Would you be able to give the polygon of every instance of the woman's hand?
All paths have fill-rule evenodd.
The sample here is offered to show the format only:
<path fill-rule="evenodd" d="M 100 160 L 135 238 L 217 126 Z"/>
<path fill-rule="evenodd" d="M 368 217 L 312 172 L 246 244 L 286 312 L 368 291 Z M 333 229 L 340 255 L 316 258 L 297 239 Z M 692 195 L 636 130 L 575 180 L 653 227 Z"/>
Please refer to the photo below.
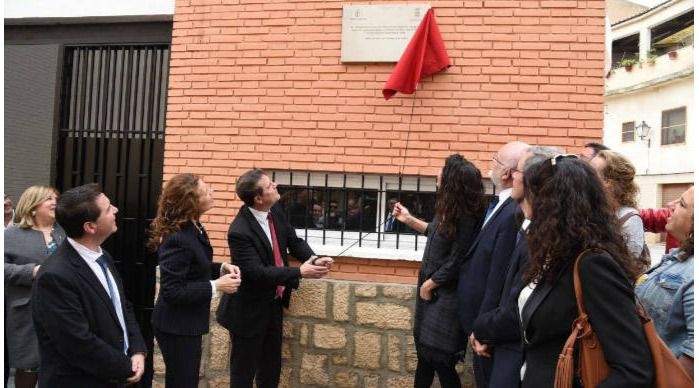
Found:
<path fill-rule="evenodd" d="M 425 281 L 420 288 L 419 293 L 421 299 L 425 301 L 431 301 L 432 299 L 432 290 L 434 290 L 438 285 L 430 278 Z"/>
<path fill-rule="evenodd" d="M 397 202 L 394 207 L 392 213 L 394 217 L 398 220 L 403 223 L 406 223 L 411 216 L 411 215 L 407 208 L 403 206 L 400 202 Z"/>

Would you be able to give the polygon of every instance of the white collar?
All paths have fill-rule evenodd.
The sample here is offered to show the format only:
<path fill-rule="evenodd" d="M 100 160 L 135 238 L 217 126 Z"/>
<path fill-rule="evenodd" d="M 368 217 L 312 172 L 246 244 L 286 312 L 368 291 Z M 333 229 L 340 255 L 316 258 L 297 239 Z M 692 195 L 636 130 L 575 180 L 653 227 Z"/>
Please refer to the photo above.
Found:
<path fill-rule="evenodd" d="M 268 215 L 271 212 L 267 211 L 268 212 L 258 210 L 251 207 L 248 207 L 254 217 L 261 223 L 267 223 Z"/>
<path fill-rule="evenodd" d="M 532 220 L 526 219 L 522 222 L 521 229 L 524 231 L 526 231 L 529 226 Z"/>
<path fill-rule="evenodd" d="M 66 240 L 69 242 L 83 259 L 91 261 L 96 262 L 97 259 L 103 255 L 102 249 L 98 245 L 98 251 L 94 251 L 81 244 L 69 237 Z"/>
<path fill-rule="evenodd" d="M 509 189 L 503 189 L 498 195 L 498 199 L 499 203 L 501 203 L 505 201 L 506 199 L 510 197 L 512 192 L 512 188 L 507 188 Z"/>

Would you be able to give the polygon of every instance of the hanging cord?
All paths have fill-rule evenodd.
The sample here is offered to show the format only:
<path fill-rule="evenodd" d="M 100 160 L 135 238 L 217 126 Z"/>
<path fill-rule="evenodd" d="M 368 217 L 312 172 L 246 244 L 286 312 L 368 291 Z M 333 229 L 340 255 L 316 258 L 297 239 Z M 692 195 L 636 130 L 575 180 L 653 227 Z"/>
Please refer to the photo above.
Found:
<path fill-rule="evenodd" d="M 416 90 L 413 94 L 411 109 L 409 117 L 407 137 L 406 138 L 405 147 L 403 151 L 403 155 L 402 160 L 399 171 L 399 182 L 402 178 L 404 169 L 406 161 L 407 152 L 410 138 L 411 131 L 411 127 L 414 111 L 415 103 L 417 92 L 417 86 Z M 341 256 L 350 249 L 359 243 L 363 239 L 370 234 L 375 232 L 367 232 L 363 236 L 360 231 L 360 238 L 346 248 L 341 252 L 339 254 L 335 255 L 336 257 Z M 378 228 L 381 229 L 385 226 L 386 220 L 384 220 L 379 224 Z"/>

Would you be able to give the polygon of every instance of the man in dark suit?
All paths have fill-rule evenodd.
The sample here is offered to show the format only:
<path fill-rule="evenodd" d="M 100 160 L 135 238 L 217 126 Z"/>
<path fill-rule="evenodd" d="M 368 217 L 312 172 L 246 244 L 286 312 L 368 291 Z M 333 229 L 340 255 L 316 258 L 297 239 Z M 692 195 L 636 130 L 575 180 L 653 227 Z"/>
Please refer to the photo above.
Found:
<path fill-rule="evenodd" d="M 473 325 L 473 333 L 470 338 L 472 347 L 477 355 L 481 357 L 493 357 L 492 370 L 498 371 L 490 377 L 489 383 L 490 387 L 510 387 L 517 388 L 520 384 L 520 370 L 524 360 L 522 349 L 521 329 L 519 323 L 517 303 L 528 261 L 528 248 L 525 236 L 530 220 L 524 219 L 518 232 L 514 249 L 508 264 L 507 272 L 497 308 L 480 314 Z M 561 151 L 554 148 L 544 147 L 529 147 L 520 159 L 512 174 L 512 199 L 516 201 L 522 209 L 528 208 L 529 204 L 524 197 L 524 191 L 523 172 L 532 165 L 552 157 Z M 517 216 L 524 217 L 523 212 L 517 211 Z"/>
<path fill-rule="evenodd" d="M 228 240 L 233 262 L 240 268 L 242 283 L 237 293 L 223 296 L 217 312 L 217 321 L 230 331 L 232 344 L 230 372 L 230 387 L 241 388 L 252 387 L 253 378 L 258 388 L 278 387 L 281 368 L 281 355 L 283 307 L 288 307 L 292 288 L 298 288 L 300 278 L 320 278 L 326 275 L 334 260 L 328 257 L 318 258 L 305 241 L 297 236 L 295 230 L 285 218 L 281 208 L 274 205 L 280 200 L 275 184 L 261 169 L 254 169 L 242 174 L 236 185 L 236 192 L 244 204 L 231 224 L 228 233 Z M 299 268 L 289 267 L 287 259 L 288 253 L 303 262 Z"/>
<path fill-rule="evenodd" d="M 518 228 L 514 215 L 517 205 L 511 197 L 512 185 L 512 175 L 522 154 L 529 146 L 524 143 L 515 141 L 505 144 L 493 157 L 491 179 L 500 192 L 489 207 L 480 232 L 471 246 L 460 268 L 457 293 L 459 298 L 459 316 L 464 335 L 468 338 L 472 332 L 475 319 L 481 313 L 494 309 L 498 304 L 508 266 L 514 247 Z M 492 365 L 491 360 L 474 355 L 474 375 L 479 388 L 487 387 Z"/>
<path fill-rule="evenodd" d="M 39 373 L 39 386 L 52 388 L 95 387 L 121 387 L 139 381 L 143 373 L 146 348 L 132 309 L 124 294 L 121 279 L 108 253 L 99 246 L 118 229 L 115 221 L 118 210 L 94 183 L 70 189 L 62 194 L 55 209 L 57 222 L 64 228 L 68 238 L 42 265 L 35 280 L 32 297 L 33 319 L 39 342 L 41 365 Z"/>

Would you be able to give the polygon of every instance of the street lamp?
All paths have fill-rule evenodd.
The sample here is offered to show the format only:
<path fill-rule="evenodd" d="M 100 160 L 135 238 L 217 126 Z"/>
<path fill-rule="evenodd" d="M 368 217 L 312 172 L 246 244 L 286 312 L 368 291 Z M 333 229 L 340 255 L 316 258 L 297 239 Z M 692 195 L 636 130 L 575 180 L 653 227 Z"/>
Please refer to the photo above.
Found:
<path fill-rule="evenodd" d="M 651 127 L 643 120 L 639 125 L 635 127 L 637 137 L 642 141 L 647 141 L 647 161 L 646 176 L 649 172 L 650 158 L 650 150 L 651 142 L 650 133 Z"/>

